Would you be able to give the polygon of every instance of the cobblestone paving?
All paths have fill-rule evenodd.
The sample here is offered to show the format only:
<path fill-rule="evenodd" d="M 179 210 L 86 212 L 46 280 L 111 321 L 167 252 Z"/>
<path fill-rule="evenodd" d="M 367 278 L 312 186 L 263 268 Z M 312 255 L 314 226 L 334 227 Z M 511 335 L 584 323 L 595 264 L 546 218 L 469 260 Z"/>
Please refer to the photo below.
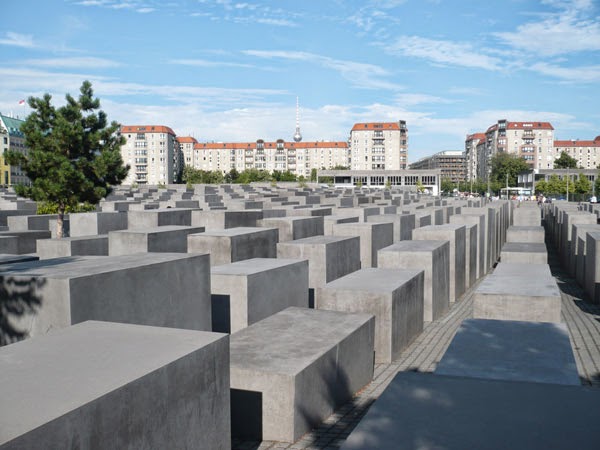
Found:
<path fill-rule="evenodd" d="M 454 303 L 443 317 L 426 325 L 423 332 L 411 344 L 393 364 L 376 364 L 373 381 L 344 406 L 331 416 L 318 428 L 307 434 L 294 444 L 264 441 L 263 442 L 233 441 L 232 446 L 233 450 L 278 449 L 304 449 L 323 450 L 338 449 L 353 430 L 372 404 L 377 399 L 399 371 L 434 372 L 437 363 L 442 357 L 463 320 L 472 316 L 472 294 L 477 284 L 465 293 L 459 302 Z M 556 278 L 562 294 L 562 317 L 568 328 L 579 374 L 583 385 L 600 388 L 600 306 L 587 303 L 584 299 L 583 290 L 559 267 L 557 255 L 548 244 L 550 266 L 553 274 Z"/>

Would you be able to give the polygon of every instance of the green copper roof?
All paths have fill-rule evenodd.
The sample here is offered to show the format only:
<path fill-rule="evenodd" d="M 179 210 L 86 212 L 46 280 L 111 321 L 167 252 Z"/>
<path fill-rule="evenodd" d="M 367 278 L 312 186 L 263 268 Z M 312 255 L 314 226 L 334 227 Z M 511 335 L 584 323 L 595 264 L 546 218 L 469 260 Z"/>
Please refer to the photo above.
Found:
<path fill-rule="evenodd" d="M 24 121 L 19 119 L 10 117 L 0 114 L 0 119 L 4 125 L 4 126 L 8 131 L 9 135 L 23 137 L 23 134 L 20 129 Z"/>

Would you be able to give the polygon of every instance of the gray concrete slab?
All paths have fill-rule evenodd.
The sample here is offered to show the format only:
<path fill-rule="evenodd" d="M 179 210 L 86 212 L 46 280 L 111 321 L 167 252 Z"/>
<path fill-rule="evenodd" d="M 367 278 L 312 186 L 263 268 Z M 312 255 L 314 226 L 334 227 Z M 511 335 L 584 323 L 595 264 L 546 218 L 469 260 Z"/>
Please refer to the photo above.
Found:
<path fill-rule="evenodd" d="M 211 268 L 212 322 L 212 331 L 234 333 L 250 325 L 291 306 L 308 308 L 308 260 L 272 258 L 254 258 Z"/>
<path fill-rule="evenodd" d="M 187 448 L 230 449 L 229 337 L 218 333 L 89 321 L 40 337 L 0 348 L 0 445 L 3 449 L 130 448 Z"/>
<path fill-rule="evenodd" d="M 306 217 L 300 216 L 290 216 L 292 217 L 270 218 L 259 220 L 257 224 L 259 227 L 276 228 L 279 230 L 279 242 L 284 242 L 314 236 L 324 235 L 324 221 L 323 216 L 310 216 Z"/>
<path fill-rule="evenodd" d="M 545 229 L 541 226 L 510 226 L 507 231 L 507 242 L 515 242 L 538 243 L 544 243 L 545 239 Z"/>
<path fill-rule="evenodd" d="M 454 224 L 463 224 L 466 226 L 476 226 L 475 241 L 475 254 L 473 258 L 469 254 L 469 266 L 471 266 L 471 260 L 475 261 L 474 268 L 475 272 L 473 276 L 469 272 L 469 287 L 477 280 L 485 274 L 485 219 L 484 215 L 466 214 L 455 214 L 449 217 L 449 223 Z M 467 241 L 471 242 L 474 237 L 470 236 Z"/>
<path fill-rule="evenodd" d="M 114 256 L 150 252 L 166 252 L 185 253 L 188 249 L 188 236 L 192 234 L 201 233 L 205 231 L 204 227 L 196 226 L 197 227 L 185 226 L 168 225 L 164 226 L 149 228 L 140 228 L 112 231 L 108 233 L 108 247 L 109 255 Z"/>
<path fill-rule="evenodd" d="M 426 323 L 439 318 L 446 312 L 449 306 L 449 264 L 449 241 L 430 241 L 420 240 L 418 241 L 402 241 L 380 250 L 378 254 L 379 267 L 393 269 L 415 269 L 424 271 L 424 296 L 423 319 Z"/>
<path fill-rule="evenodd" d="M 257 227 L 257 221 L 263 218 L 263 214 L 262 210 L 245 210 L 231 211 L 227 210 L 203 211 L 198 210 L 191 213 L 191 226 L 202 226 L 209 230 L 226 229 L 240 227 Z"/>
<path fill-rule="evenodd" d="M 375 361 L 389 363 L 398 358 L 399 354 L 423 331 L 424 301 L 423 303 L 424 275 L 423 270 L 365 268 L 333 281 L 318 289 L 319 309 L 349 312 L 367 313 L 375 316 Z"/>
<path fill-rule="evenodd" d="M 548 256 L 545 243 L 515 242 L 506 242 L 502 248 L 500 257 L 502 262 L 511 263 L 536 264 L 548 264 Z"/>
<path fill-rule="evenodd" d="M 353 223 L 337 224 L 333 226 L 333 236 L 358 236 L 360 239 L 360 256 L 362 268 L 377 267 L 377 253 L 380 249 L 393 244 L 393 239 L 394 227 L 392 222 L 373 223 L 362 222 L 360 223 Z"/>
<path fill-rule="evenodd" d="M 580 387 L 440 376 L 417 373 L 399 373 L 371 408 L 342 446 L 342 450 L 359 449 L 399 450 L 417 448 L 459 450 L 481 448 L 491 449 L 545 450 L 550 448 L 564 450 L 596 450 L 600 439 L 600 429 L 595 425 L 600 409 L 600 391 Z"/>
<path fill-rule="evenodd" d="M 393 222 L 393 244 L 402 240 L 412 240 L 412 231 L 415 227 L 415 214 L 383 214 L 381 215 L 373 215 L 367 217 L 367 222 L 374 223 L 389 222 Z"/>
<path fill-rule="evenodd" d="M 143 229 L 169 225 L 187 226 L 191 226 L 191 217 L 192 209 L 174 208 L 166 208 L 162 209 L 158 209 L 135 211 L 127 211 L 129 229 Z"/>
<path fill-rule="evenodd" d="M 333 413 L 336 408 L 350 399 L 372 379 L 375 318 L 371 315 L 296 308 L 289 308 L 231 335 L 230 346 L 232 405 L 232 432 L 234 436 L 259 434 L 261 439 L 274 441 L 293 442 Z"/>
<path fill-rule="evenodd" d="M 108 235 L 96 235 L 92 236 L 87 236 L 69 237 L 58 239 L 44 239 L 38 240 L 36 245 L 37 249 L 36 253 L 40 259 L 46 259 L 71 256 L 108 256 L 109 250 L 108 239 Z"/>
<path fill-rule="evenodd" d="M 71 214 L 69 218 L 70 226 L 70 236 L 73 237 L 99 235 L 105 235 L 112 231 L 126 229 L 128 225 L 128 216 L 126 212 L 93 212 L 89 213 L 83 213 Z"/>
<path fill-rule="evenodd" d="M 500 320 L 466 319 L 461 325 L 442 359 L 437 366 L 434 374 L 512 381 L 523 381 L 580 386 L 581 385 L 566 325 L 555 323 L 540 323 Z"/>

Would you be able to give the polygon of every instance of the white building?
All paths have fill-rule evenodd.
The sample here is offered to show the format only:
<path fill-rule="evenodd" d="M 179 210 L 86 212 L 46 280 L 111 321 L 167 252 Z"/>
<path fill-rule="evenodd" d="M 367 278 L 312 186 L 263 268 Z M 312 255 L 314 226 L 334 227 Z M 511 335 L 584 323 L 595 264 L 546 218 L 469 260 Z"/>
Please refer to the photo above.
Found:
<path fill-rule="evenodd" d="M 173 183 L 175 179 L 175 172 L 174 167 L 177 163 L 176 154 L 180 149 L 174 132 L 170 127 L 159 125 L 130 125 L 121 127 L 121 135 L 125 137 L 126 143 L 121 148 L 121 154 L 124 164 L 130 164 L 130 172 L 122 184 L 148 184 L 152 185 Z"/>
<path fill-rule="evenodd" d="M 405 120 L 388 123 L 379 122 L 365 123 L 356 123 L 350 132 L 351 170 L 401 170 L 407 168 L 408 148 L 408 133 Z"/>
<path fill-rule="evenodd" d="M 558 140 L 554 141 L 554 149 L 555 157 L 559 157 L 564 150 L 567 154 L 577 160 L 578 166 L 587 169 L 594 169 L 600 166 L 600 136 L 598 136 L 593 140 Z"/>

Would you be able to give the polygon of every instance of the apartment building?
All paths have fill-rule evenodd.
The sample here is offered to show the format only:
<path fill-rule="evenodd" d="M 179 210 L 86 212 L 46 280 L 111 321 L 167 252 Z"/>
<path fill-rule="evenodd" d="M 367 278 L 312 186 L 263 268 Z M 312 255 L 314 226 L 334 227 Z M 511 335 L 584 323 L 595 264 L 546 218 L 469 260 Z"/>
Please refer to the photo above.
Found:
<path fill-rule="evenodd" d="M 129 125 L 122 126 L 120 132 L 127 142 L 121 148 L 121 153 L 124 164 L 129 164 L 131 168 L 128 175 L 122 184 L 149 184 L 153 185 L 174 183 L 178 165 L 177 154 L 180 150 L 175 133 L 170 127 L 159 125 Z"/>
<path fill-rule="evenodd" d="M 249 169 L 265 170 L 271 172 L 275 170 L 284 172 L 289 171 L 297 176 L 310 177 L 312 169 L 329 169 L 339 166 L 350 167 L 350 156 L 347 142 L 316 141 L 312 142 L 287 142 L 282 139 L 272 142 L 260 139 L 255 142 L 231 143 L 194 143 L 191 155 L 184 149 L 184 156 L 185 164 L 195 168 L 210 171 L 216 170 L 226 173 L 234 168 L 239 172 Z"/>
<path fill-rule="evenodd" d="M 587 169 L 594 169 L 600 166 L 600 136 L 598 136 L 593 140 L 558 140 L 554 141 L 554 151 L 555 157 L 559 157 L 563 151 L 577 160 L 578 166 Z"/>
<path fill-rule="evenodd" d="M 428 170 L 439 169 L 441 179 L 449 179 L 454 183 L 466 181 L 466 174 L 465 153 L 459 150 L 449 150 L 436 153 L 434 155 L 422 158 L 410 165 L 410 170 Z"/>
<path fill-rule="evenodd" d="M 408 148 L 408 133 L 406 122 L 402 121 L 387 123 L 380 122 L 362 123 L 356 123 L 353 127 L 350 134 L 351 170 L 401 170 L 407 168 Z"/>
<path fill-rule="evenodd" d="M 20 152 L 26 155 L 28 154 L 28 149 L 25 144 L 25 137 L 21 129 L 21 127 L 24 121 L 17 118 L 7 116 L 0 114 L 0 184 L 5 185 L 12 185 L 21 184 L 30 185 L 30 180 L 22 170 L 20 166 L 9 166 L 6 162 L 3 156 L 5 151 L 10 150 Z"/>
<path fill-rule="evenodd" d="M 479 160 L 478 147 L 480 143 L 485 143 L 486 138 L 485 133 L 473 133 L 475 134 L 467 135 L 465 143 L 465 175 L 467 180 L 474 180 L 479 177 L 478 170 L 478 162 Z"/>

